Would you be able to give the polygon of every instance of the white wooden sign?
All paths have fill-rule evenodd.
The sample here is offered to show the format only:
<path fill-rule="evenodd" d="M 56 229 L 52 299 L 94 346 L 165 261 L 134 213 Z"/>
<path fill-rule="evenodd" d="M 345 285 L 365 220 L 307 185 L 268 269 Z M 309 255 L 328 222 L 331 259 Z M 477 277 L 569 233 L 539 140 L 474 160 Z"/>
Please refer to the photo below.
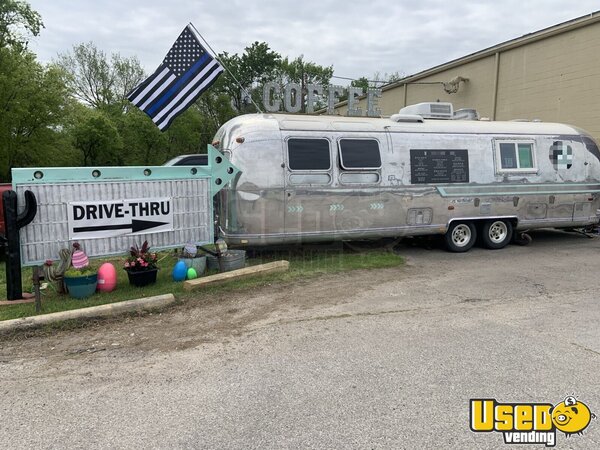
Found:
<path fill-rule="evenodd" d="M 80 239 L 91 239 L 134 234 L 143 234 L 169 231 L 173 230 L 173 209 L 170 196 L 162 198 L 150 198 L 104 201 L 72 202 L 68 203 L 68 225 L 69 239 L 75 240 Z"/>

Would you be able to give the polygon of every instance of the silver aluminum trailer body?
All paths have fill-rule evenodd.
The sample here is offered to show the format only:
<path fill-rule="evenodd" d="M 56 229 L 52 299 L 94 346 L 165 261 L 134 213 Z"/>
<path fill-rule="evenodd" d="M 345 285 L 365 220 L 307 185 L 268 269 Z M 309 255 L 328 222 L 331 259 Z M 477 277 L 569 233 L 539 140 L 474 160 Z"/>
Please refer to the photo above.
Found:
<path fill-rule="evenodd" d="M 215 136 L 215 144 L 241 171 L 241 175 L 220 193 L 219 227 L 222 235 L 231 245 L 260 245 L 346 239 L 350 240 L 437 234 L 446 234 L 456 246 L 451 250 L 462 251 L 470 248 L 477 232 L 486 234 L 489 248 L 502 247 L 513 231 L 545 227 L 563 228 L 588 226 L 598 222 L 596 212 L 600 205 L 600 152 L 595 142 L 583 131 L 571 126 L 551 123 L 442 120 L 400 120 L 345 117 L 253 114 L 237 117 L 226 123 Z"/>

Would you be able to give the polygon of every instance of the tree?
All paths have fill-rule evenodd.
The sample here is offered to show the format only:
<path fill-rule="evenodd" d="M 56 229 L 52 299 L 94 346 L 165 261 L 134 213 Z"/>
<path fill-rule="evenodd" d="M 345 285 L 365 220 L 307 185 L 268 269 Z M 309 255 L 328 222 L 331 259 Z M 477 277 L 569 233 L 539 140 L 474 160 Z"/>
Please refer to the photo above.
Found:
<path fill-rule="evenodd" d="M 100 165 L 123 165 L 124 157 L 122 150 L 123 146 L 122 140 L 117 128 L 107 113 L 101 110 L 95 110 L 79 104 L 75 109 L 76 118 L 73 122 L 73 127 L 70 131 L 74 147 L 81 151 L 82 160 L 83 166 Z"/>
<path fill-rule="evenodd" d="M 110 60 L 105 53 L 97 48 L 94 43 L 90 42 L 86 44 L 80 44 L 73 47 L 73 52 L 59 55 L 57 65 L 63 68 L 69 75 L 67 85 L 74 98 L 94 108 L 109 110 L 115 112 L 122 112 L 127 103 L 126 94 L 130 91 L 145 78 L 145 73 L 136 57 L 124 58 L 117 54 L 112 54 Z"/>
<path fill-rule="evenodd" d="M 175 120 L 165 133 L 168 141 L 167 159 L 183 154 L 205 153 L 206 145 L 204 142 L 212 137 L 205 136 L 206 130 L 206 124 L 209 119 L 201 114 L 197 106 L 193 105 L 184 113 Z"/>
<path fill-rule="evenodd" d="M 287 57 L 282 60 L 278 68 L 277 79 L 282 86 L 291 83 L 296 83 L 300 85 L 302 89 L 302 111 L 305 111 L 307 99 L 307 89 L 309 84 L 315 84 L 324 86 L 328 86 L 333 73 L 333 66 L 321 66 L 312 62 L 305 61 L 303 55 L 301 55 L 293 60 L 291 60 Z M 318 109 L 324 105 L 323 99 L 317 98 L 315 107 Z"/>
<path fill-rule="evenodd" d="M 0 0 L 0 180 L 7 181 L 11 178 L 10 168 L 37 165 L 55 165 L 65 162 L 64 155 L 69 153 L 57 151 L 64 137 L 61 128 L 61 123 L 68 100 L 64 86 L 64 73 L 56 68 L 46 68 L 38 63 L 34 54 L 27 50 L 28 36 L 37 36 L 43 26 L 41 18 L 26 2 L 11 0 Z"/>
<path fill-rule="evenodd" d="M 363 89 L 363 92 L 366 92 L 369 88 L 371 86 L 369 80 L 365 77 L 360 77 L 359 79 L 351 81 L 351 86 L 354 87 L 358 87 Z"/>
<path fill-rule="evenodd" d="M 153 123 L 146 114 L 136 108 L 130 108 L 121 118 L 118 125 L 119 131 L 123 141 L 123 145 L 127 150 L 123 156 L 124 165 L 162 165 L 168 158 L 168 140 L 166 134 L 161 132 Z"/>
<path fill-rule="evenodd" d="M 207 144 L 212 143 L 212 138 L 220 127 L 226 122 L 236 116 L 236 111 L 233 109 L 231 100 L 227 95 L 222 93 L 209 91 L 202 95 L 196 103 L 200 114 L 206 118 L 204 122 L 205 128 L 202 133 L 201 140 L 201 149 L 205 149 Z"/>
<path fill-rule="evenodd" d="M 304 56 L 302 55 L 292 60 L 286 57 L 282 60 L 278 68 L 278 79 L 281 84 L 293 83 L 292 82 L 306 85 L 311 84 L 328 85 L 333 74 L 333 66 L 324 67 L 304 60 Z"/>
<path fill-rule="evenodd" d="M 304 88 L 309 84 L 328 85 L 333 73 L 333 66 L 324 67 L 309 61 L 305 61 L 303 55 L 294 59 L 288 57 L 282 58 L 280 54 L 270 49 L 266 42 L 254 42 L 251 46 L 246 47 L 243 55 L 222 53 L 219 57 L 228 70 L 217 82 L 214 89 L 218 92 L 224 93 L 231 98 L 234 110 L 238 113 L 256 112 L 255 104 L 262 108 L 263 97 L 262 88 L 267 82 L 276 81 L 282 85 L 294 82 L 301 84 Z"/>
<path fill-rule="evenodd" d="M 232 55 L 225 53 L 219 55 L 219 58 L 228 69 L 219 79 L 213 88 L 226 94 L 231 98 L 233 106 L 238 113 L 256 111 L 247 98 L 246 92 L 249 94 L 258 86 L 262 86 L 263 84 L 276 78 L 277 70 L 281 62 L 281 58 L 280 54 L 271 50 L 266 42 L 255 42 L 250 46 L 245 48 L 244 53 L 240 56 L 236 54 Z M 243 93 L 242 87 L 247 91 Z"/>
<path fill-rule="evenodd" d="M 27 35 L 38 36 L 40 31 L 44 26 L 40 15 L 36 11 L 32 10 L 29 4 L 23 1 L 15 0 L 0 0 L 0 48 L 9 47 L 19 51 L 26 50 L 28 39 Z"/>
<path fill-rule="evenodd" d="M 68 101 L 63 72 L 56 67 L 44 67 L 37 62 L 35 56 L 31 52 L 4 47 L 0 49 L 0 180 L 10 180 L 10 168 L 38 165 L 45 161 L 47 165 L 55 165 L 65 161 L 61 158 L 52 158 L 48 156 L 56 153 L 58 143 L 63 137 L 61 126 L 67 109 Z"/>

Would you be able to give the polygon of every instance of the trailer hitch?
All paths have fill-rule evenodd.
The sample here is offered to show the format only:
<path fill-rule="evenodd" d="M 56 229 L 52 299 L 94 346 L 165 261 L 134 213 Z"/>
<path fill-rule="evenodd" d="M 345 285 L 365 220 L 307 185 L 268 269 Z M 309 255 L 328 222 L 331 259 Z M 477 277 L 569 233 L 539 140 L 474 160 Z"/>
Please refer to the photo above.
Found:
<path fill-rule="evenodd" d="M 527 232 L 528 230 L 521 232 L 515 232 L 513 236 L 513 242 L 514 244 L 524 246 L 529 244 L 532 242 L 532 238 Z"/>

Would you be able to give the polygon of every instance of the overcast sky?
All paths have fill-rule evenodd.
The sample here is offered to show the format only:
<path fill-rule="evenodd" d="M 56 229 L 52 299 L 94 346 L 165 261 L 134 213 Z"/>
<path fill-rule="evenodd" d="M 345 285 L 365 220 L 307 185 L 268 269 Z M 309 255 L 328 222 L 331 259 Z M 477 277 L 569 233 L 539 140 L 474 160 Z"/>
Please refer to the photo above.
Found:
<path fill-rule="evenodd" d="M 136 56 L 149 74 L 156 69 L 187 22 L 192 22 L 216 52 L 242 53 L 245 47 L 256 41 L 264 41 L 283 56 L 295 57 L 302 54 L 308 60 L 324 66 L 333 65 L 336 76 L 355 78 L 393 72 L 409 75 L 511 39 L 600 10 L 599 2 L 590 0 L 567 1 L 541 0 L 465 0 L 458 2 L 443 0 L 373 0 L 357 3 L 341 0 L 219 0 L 28 0 L 32 7 L 42 15 L 45 28 L 30 46 L 42 62 L 50 62 L 57 54 L 70 51 L 74 45 L 91 41 L 107 53 L 119 53 L 123 56 Z"/>

